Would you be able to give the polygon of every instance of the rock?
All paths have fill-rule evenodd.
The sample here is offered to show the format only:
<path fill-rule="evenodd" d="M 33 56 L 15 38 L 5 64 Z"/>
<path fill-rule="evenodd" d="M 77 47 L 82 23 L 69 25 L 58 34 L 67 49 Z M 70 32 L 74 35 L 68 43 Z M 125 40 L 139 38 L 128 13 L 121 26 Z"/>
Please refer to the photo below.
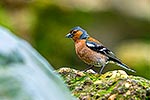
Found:
<path fill-rule="evenodd" d="M 128 75 L 127 74 L 125 71 L 121 70 L 117 70 L 111 71 L 101 75 L 96 73 L 91 73 L 91 71 L 87 71 L 85 72 L 69 68 L 62 68 L 58 70 L 58 72 L 63 78 L 72 92 L 73 95 L 77 97 L 81 100 L 113 100 L 117 99 L 126 100 L 130 99 L 131 100 L 141 100 L 150 99 L 150 81 L 138 76 Z"/>

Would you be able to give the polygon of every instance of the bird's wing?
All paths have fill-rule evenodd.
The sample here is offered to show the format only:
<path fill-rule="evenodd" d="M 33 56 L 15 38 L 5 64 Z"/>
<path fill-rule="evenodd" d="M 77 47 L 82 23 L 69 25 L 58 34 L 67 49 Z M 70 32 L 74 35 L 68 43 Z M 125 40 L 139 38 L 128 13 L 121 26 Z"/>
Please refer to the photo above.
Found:
<path fill-rule="evenodd" d="M 92 50 L 105 55 L 109 58 L 108 61 L 112 61 L 121 67 L 126 69 L 127 70 L 131 71 L 132 72 L 137 72 L 131 69 L 126 65 L 119 60 L 113 53 L 113 52 L 108 49 L 101 44 L 100 43 L 92 42 L 87 40 L 86 42 L 86 46 Z"/>
<path fill-rule="evenodd" d="M 111 51 L 107 48 L 102 45 L 102 44 L 90 41 L 87 40 L 86 42 L 86 46 L 92 50 L 105 55 L 110 58 L 114 58 L 113 59 L 119 60 L 113 53 L 112 51 Z"/>

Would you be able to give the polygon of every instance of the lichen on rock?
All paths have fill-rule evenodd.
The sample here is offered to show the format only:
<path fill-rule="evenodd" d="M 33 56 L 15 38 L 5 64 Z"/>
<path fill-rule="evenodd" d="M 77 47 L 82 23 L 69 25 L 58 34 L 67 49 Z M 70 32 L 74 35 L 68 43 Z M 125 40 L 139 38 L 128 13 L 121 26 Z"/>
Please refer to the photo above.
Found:
<path fill-rule="evenodd" d="M 93 70 L 89 70 L 85 72 L 69 68 L 62 68 L 58 70 L 58 72 L 64 79 L 66 83 L 72 92 L 73 95 L 77 97 L 81 100 L 112 100 L 117 99 L 122 100 L 126 99 L 125 100 L 131 99 L 129 100 L 141 100 L 150 99 L 150 81 L 145 79 L 141 77 L 129 75 L 124 71 L 122 70 L 118 70 L 107 72 L 106 73 L 101 75 L 97 73 L 96 74 Z"/>

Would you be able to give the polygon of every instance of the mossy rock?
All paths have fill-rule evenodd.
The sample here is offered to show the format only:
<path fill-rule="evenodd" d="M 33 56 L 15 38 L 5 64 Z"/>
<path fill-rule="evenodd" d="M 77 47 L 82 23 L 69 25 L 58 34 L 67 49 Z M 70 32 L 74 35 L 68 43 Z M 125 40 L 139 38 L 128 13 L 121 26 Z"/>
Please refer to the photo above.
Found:
<path fill-rule="evenodd" d="M 121 70 L 119 70 L 111 71 L 101 75 L 97 73 L 96 74 L 93 70 L 89 70 L 85 72 L 69 68 L 62 68 L 58 70 L 58 72 L 64 79 L 68 86 L 72 92 L 73 95 L 77 97 L 81 100 L 122 100 L 149 100 L 150 98 L 150 81 L 138 76 L 128 75 L 127 74 L 125 71 Z"/>

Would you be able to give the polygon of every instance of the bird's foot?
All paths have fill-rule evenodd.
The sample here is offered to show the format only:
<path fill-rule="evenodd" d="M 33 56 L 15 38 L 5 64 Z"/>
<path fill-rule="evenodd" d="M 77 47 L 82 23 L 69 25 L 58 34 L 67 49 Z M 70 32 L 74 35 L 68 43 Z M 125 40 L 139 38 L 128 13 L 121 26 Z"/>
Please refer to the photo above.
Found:
<path fill-rule="evenodd" d="M 93 68 L 95 66 L 91 65 L 87 67 L 84 71 L 85 72 L 88 70 Z"/>

